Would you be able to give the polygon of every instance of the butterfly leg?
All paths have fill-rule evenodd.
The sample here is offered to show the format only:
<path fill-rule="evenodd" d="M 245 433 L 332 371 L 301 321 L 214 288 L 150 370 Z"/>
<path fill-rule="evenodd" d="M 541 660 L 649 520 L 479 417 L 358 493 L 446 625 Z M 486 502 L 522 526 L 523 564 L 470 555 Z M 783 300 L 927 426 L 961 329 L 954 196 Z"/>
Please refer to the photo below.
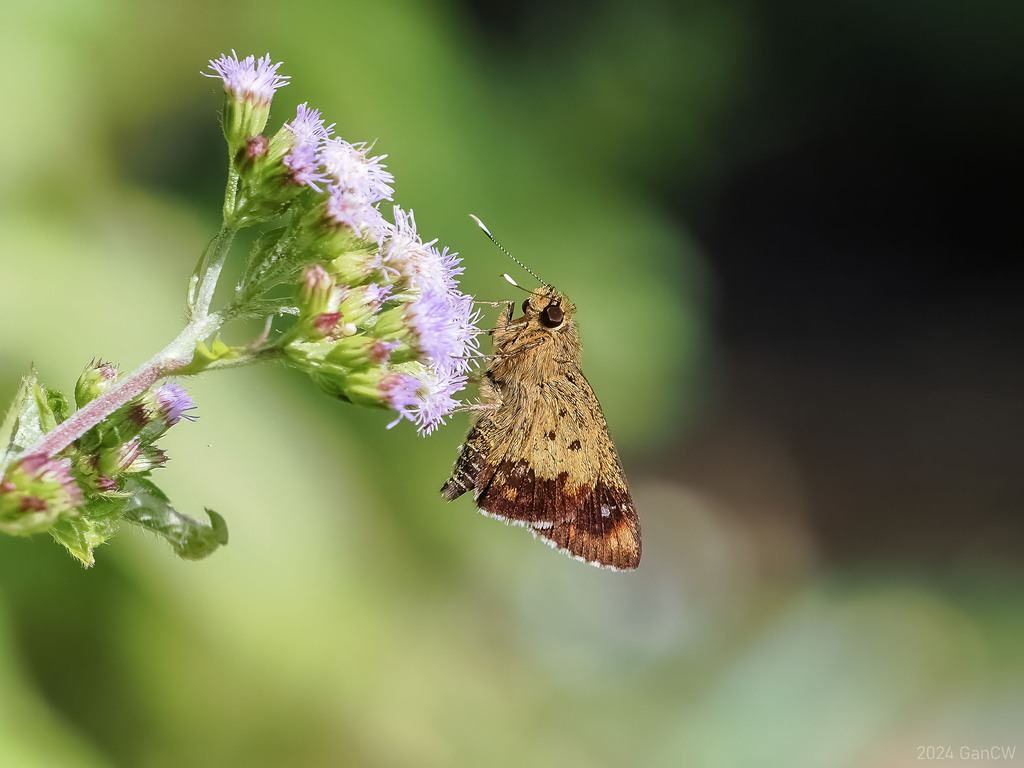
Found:
<path fill-rule="evenodd" d="M 515 305 L 513 301 L 505 302 L 505 307 L 498 316 L 495 330 L 494 332 L 505 330 L 512 319 Z"/>
<path fill-rule="evenodd" d="M 469 404 L 455 407 L 452 411 L 452 413 L 470 412 L 470 413 L 494 410 L 498 408 L 500 404 L 494 403 L 478 403 L 476 404 Z"/>

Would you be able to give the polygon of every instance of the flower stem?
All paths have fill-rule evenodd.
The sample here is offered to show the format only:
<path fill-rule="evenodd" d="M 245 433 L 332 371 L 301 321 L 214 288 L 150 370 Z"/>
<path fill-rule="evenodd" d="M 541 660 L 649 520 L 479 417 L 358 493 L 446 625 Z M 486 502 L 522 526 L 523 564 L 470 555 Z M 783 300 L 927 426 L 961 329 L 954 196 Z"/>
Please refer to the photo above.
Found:
<path fill-rule="evenodd" d="M 203 319 L 209 311 L 220 273 L 234 237 L 239 228 L 236 215 L 237 196 L 240 177 L 233 161 L 229 161 L 228 178 L 226 186 L 221 229 L 210 242 L 202 254 L 190 279 L 187 296 L 187 305 L 193 322 Z"/>
<path fill-rule="evenodd" d="M 237 229 L 226 222 L 207 246 L 200 258 L 190 279 L 187 300 L 189 310 L 193 322 L 203 319 L 209 311 L 220 273 Z"/>
<path fill-rule="evenodd" d="M 87 404 L 50 432 L 42 436 L 24 455 L 41 454 L 52 457 L 124 405 L 130 402 L 148 389 L 158 380 L 186 368 L 192 361 L 197 343 L 207 338 L 221 326 L 226 319 L 219 313 L 209 313 L 218 280 L 238 227 L 234 214 L 239 176 L 232 163 L 230 170 L 225 198 L 224 222 L 220 230 L 206 247 L 190 279 L 187 297 L 190 321 L 176 339 L 105 393 Z"/>
<path fill-rule="evenodd" d="M 40 454 L 50 457 L 54 456 L 118 409 L 149 389 L 159 379 L 172 375 L 190 362 L 197 342 L 206 338 L 220 326 L 222 319 L 217 313 L 206 316 L 204 321 L 190 323 L 171 343 L 102 395 L 91 401 L 39 440 L 25 452 L 24 456 Z"/>

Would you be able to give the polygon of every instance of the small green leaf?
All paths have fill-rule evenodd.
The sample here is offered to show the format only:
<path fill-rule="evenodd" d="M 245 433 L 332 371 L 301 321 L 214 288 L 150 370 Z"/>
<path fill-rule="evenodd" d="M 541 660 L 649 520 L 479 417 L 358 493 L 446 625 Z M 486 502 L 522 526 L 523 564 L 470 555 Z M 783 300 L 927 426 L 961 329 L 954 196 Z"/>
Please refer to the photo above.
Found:
<path fill-rule="evenodd" d="M 55 521 L 49 531 L 53 538 L 64 547 L 87 568 L 94 565 L 93 549 L 106 542 L 117 530 L 117 523 L 111 519 L 94 520 L 84 516 L 62 517 Z"/>
<path fill-rule="evenodd" d="M 228 532 L 226 522 L 219 514 L 209 509 L 205 509 L 212 522 L 208 525 L 177 511 L 168 503 L 167 498 L 159 488 L 143 477 L 132 480 L 131 496 L 124 514 L 125 520 L 164 537 L 180 557 L 189 560 L 203 559 L 218 548 L 228 543 Z"/>
<path fill-rule="evenodd" d="M 220 360 L 231 360 L 240 358 L 245 352 L 245 347 L 230 347 L 216 339 L 209 348 L 203 341 L 197 342 L 192 361 L 185 367 L 175 372 L 179 375 L 189 375 L 198 373 L 206 369 L 214 363 Z"/>
<path fill-rule="evenodd" d="M 94 564 L 93 550 L 110 539 L 117 531 L 119 527 L 118 521 L 123 514 L 129 500 L 125 498 L 93 497 L 81 508 L 78 516 L 61 516 L 49 530 L 50 534 L 87 568 Z"/>
<path fill-rule="evenodd" d="M 70 408 L 68 399 L 63 393 L 58 390 L 47 387 L 43 387 L 49 409 L 52 413 L 56 423 L 59 424 L 66 420 L 70 413 Z"/>
<path fill-rule="evenodd" d="M 0 476 L 2 476 L 10 462 L 39 440 L 45 433 L 53 429 L 58 423 L 46 392 L 39 384 L 34 374 L 25 376 L 0 428 Z M 65 410 L 68 403 L 64 400 Z"/>

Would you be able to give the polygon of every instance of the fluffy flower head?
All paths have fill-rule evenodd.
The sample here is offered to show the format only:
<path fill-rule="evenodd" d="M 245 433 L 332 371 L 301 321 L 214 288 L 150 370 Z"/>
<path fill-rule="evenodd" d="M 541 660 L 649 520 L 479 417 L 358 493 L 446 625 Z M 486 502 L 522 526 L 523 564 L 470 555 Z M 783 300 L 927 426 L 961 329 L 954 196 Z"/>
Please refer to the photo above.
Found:
<path fill-rule="evenodd" d="M 298 105 L 296 118 L 283 126 L 292 134 L 294 143 L 282 162 L 290 169 L 294 183 L 302 185 L 306 185 L 318 192 L 323 191 L 319 185 L 326 183 L 328 177 L 320 171 L 319 152 L 324 142 L 328 140 L 334 125 L 326 126 L 319 110 L 308 108 L 308 102 Z"/>
<path fill-rule="evenodd" d="M 276 90 L 288 84 L 289 77 L 277 73 L 282 62 L 272 63 L 269 53 L 257 60 L 252 54 L 239 61 L 233 49 L 230 56 L 224 54 L 219 58 L 208 62 L 213 73 L 201 73 L 208 77 L 218 77 L 223 81 L 225 90 L 233 95 L 238 100 L 243 100 L 269 105 Z"/>

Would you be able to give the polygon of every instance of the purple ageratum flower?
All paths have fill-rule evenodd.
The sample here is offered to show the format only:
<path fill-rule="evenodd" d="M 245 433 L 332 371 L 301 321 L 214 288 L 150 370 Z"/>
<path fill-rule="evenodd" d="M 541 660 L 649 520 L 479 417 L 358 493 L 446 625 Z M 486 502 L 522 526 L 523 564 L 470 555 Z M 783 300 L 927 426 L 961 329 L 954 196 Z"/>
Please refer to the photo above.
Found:
<path fill-rule="evenodd" d="M 366 302 L 375 310 L 379 308 L 392 292 L 394 286 L 388 285 L 382 285 L 374 283 L 370 283 L 365 286 L 364 295 Z"/>
<path fill-rule="evenodd" d="M 415 412 L 411 409 L 418 404 L 417 392 L 422 385 L 419 379 L 406 373 L 396 372 L 389 372 L 380 382 L 378 386 L 383 400 L 391 408 L 397 411 L 399 416 L 386 427 L 390 430 L 404 418 L 415 422 Z"/>
<path fill-rule="evenodd" d="M 480 356 L 478 336 L 481 332 L 478 326 L 482 314 L 474 305 L 472 297 L 458 291 L 454 291 L 448 294 L 450 304 L 452 311 L 453 323 L 457 328 L 453 352 L 450 360 L 451 370 L 458 373 L 462 373 L 468 370 L 473 358 Z"/>
<path fill-rule="evenodd" d="M 320 161 L 338 188 L 364 200 L 371 205 L 380 201 L 392 199 L 394 177 L 381 162 L 387 155 L 368 157 L 369 147 L 364 143 L 351 144 L 339 137 L 326 141 L 320 152 Z"/>
<path fill-rule="evenodd" d="M 464 389 L 467 380 L 464 375 L 427 369 L 420 377 L 420 387 L 416 404 L 412 407 L 413 419 L 417 425 L 419 433 L 425 436 L 430 434 L 439 426 L 443 425 L 446 418 L 462 403 L 453 397 L 458 392 Z"/>
<path fill-rule="evenodd" d="M 194 421 L 197 417 L 186 412 L 197 408 L 184 388 L 172 382 L 162 384 L 155 392 L 154 396 L 159 414 L 162 420 L 167 427 L 173 426 L 183 417 L 190 421 Z"/>
<path fill-rule="evenodd" d="M 318 192 L 323 192 L 317 184 L 326 184 L 328 177 L 320 171 L 319 151 L 323 143 L 327 141 L 335 125 L 325 126 L 320 112 L 315 109 L 308 109 L 308 102 L 298 105 L 296 119 L 283 126 L 293 134 L 294 144 L 282 161 L 290 170 L 295 184 L 306 185 Z"/>
<path fill-rule="evenodd" d="M 337 225 L 350 229 L 353 233 L 379 243 L 383 240 L 387 224 L 379 210 L 366 198 L 331 184 L 328 188 L 327 214 L 329 219 Z M 379 265 L 373 264 L 372 269 Z"/>
<path fill-rule="evenodd" d="M 456 252 L 449 252 L 447 247 L 440 251 L 435 247 L 436 239 L 424 243 L 417 231 L 414 215 L 411 210 L 407 213 L 397 206 L 393 206 L 395 224 L 389 227 L 383 247 L 383 260 L 387 267 L 398 275 L 407 277 L 413 286 L 422 290 L 434 288 L 444 291 L 455 291 L 457 284 L 456 277 L 465 270 L 459 266 L 461 259 Z"/>
<path fill-rule="evenodd" d="M 428 287 L 406 309 L 406 316 L 410 327 L 417 339 L 417 347 L 440 373 L 462 373 L 468 369 L 471 358 L 478 354 L 477 330 L 475 325 L 480 314 L 473 309 L 472 301 L 469 297 L 457 292 L 443 292 L 434 287 Z"/>
<path fill-rule="evenodd" d="M 289 76 L 278 75 L 277 71 L 282 62 L 272 64 L 269 54 L 258 59 L 251 55 L 240 61 L 233 49 L 230 56 L 224 54 L 218 59 L 209 61 L 209 66 L 215 73 L 200 73 L 208 77 L 221 77 L 226 91 L 232 93 L 237 100 L 245 100 L 266 105 L 270 104 L 277 89 L 288 84 Z"/>

